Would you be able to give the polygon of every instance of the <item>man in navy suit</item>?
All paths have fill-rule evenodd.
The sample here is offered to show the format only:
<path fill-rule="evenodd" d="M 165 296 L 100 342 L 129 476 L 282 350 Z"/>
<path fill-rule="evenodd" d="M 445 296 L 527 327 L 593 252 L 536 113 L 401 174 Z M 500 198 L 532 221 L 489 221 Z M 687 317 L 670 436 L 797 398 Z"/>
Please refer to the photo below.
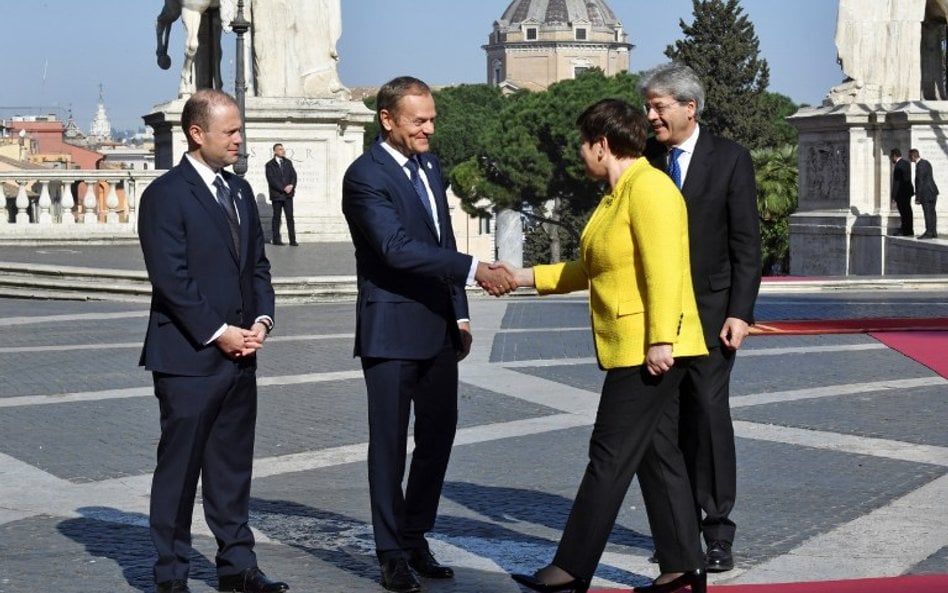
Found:
<path fill-rule="evenodd" d="M 920 239 L 937 239 L 936 213 L 935 208 L 939 191 L 934 179 L 932 166 L 930 162 L 921 158 L 918 150 L 913 148 L 910 152 L 910 158 L 915 165 L 915 181 L 914 186 L 916 199 L 916 203 L 920 204 L 923 210 L 925 225 L 925 232 L 916 238 Z"/>
<path fill-rule="evenodd" d="M 647 145 L 645 155 L 656 168 L 665 169 L 680 188 L 687 204 L 693 286 L 709 356 L 695 360 L 680 387 L 680 445 L 686 461 L 706 549 L 707 571 L 721 572 L 733 569 L 732 545 L 736 528 L 730 516 L 736 497 L 736 449 L 729 404 L 729 383 L 736 353 L 748 335 L 761 278 L 761 247 L 755 176 L 752 158 L 745 148 L 700 126 L 697 119 L 704 107 L 705 91 L 696 73 L 686 65 L 673 62 L 656 67 L 642 78 L 640 88 L 654 136 Z M 647 467 L 642 471 L 662 471 L 662 467 Z"/>
<path fill-rule="evenodd" d="M 891 198 L 896 203 L 900 217 L 900 229 L 898 234 L 904 236 L 914 236 L 913 211 L 912 213 L 911 199 L 915 192 L 911 177 L 911 167 L 908 161 L 902 157 L 901 149 L 893 148 L 890 152 L 890 159 L 894 166 L 892 179 Z"/>
<path fill-rule="evenodd" d="M 358 285 L 355 355 L 361 357 L 368 398 L 369 441 L 368 468 L 373 529 L 384 588 L 401 593 L 420 591 L 416 573 L 427 578 L 451 578 L 454 572 L 434 559 L 425 536 L 433 527 L 457 422 L 458 362 L 468 354 L 472 340 L 465 286 L 477 282 L 497 296 L 515 288 L 514 280 L 504 271 L 457 252 L 439 161 L 429 153 L 429 137 L 434 133 L 435 105 L 429 86 L 414 77 L 399 77 L 385 84 L 378 93 L 377 112 L 382 138 L 350 166 L 344 176 L 342 205 L 355 249 Z M 406 490 L 402 492 L 409 418 L 412 404 L 415 412 L 414 449 Z"/>
<path fill-rule="evenodd" d="M 285 214 L 288 238 L 290 246 L 297 246 L 293 203 L 297 182 L 297 174 L 291 160 L 285 157 L 285 149 L 282 144 L 278 143 L 273 146 L 274 157 L 265 164 L 265 174 L 268 184 L 270 199 L 273 207 L 272 228 L 272 245 L 282 245 L 280 230 L 281 216 Z"/>
<path fill-rule="evenodd" d="M 195 92 L 183 107 L 182 123 L 189 149 L 178 165 L 154 181 L 143 193 L 139 214 L 140 241 L 152 289 L 150 316 L 140 363 L 153 373 L 155 392 L 159 402 L 161 434 L 151 492 L 150 527 L 158 557 L 153 569 L 158 593 L 187 593 L 191 539 L 190 528 L 198 478 L 202 479 L 202 497 L 206 520 L 218 543 L 216 561 L 220 591 L 271 593 L 286 591 L 287 584 L 269 580 L 257 566 L 253 535 L 248 525 L 250 487 L 257 405 L 256 356 L 274 323 L 274 297 L 261 225 L 250 185 L 223 168 L 236 162 L 241 142 L 241 115 L 234 100 L 222 92 L 206 89 Z"/>

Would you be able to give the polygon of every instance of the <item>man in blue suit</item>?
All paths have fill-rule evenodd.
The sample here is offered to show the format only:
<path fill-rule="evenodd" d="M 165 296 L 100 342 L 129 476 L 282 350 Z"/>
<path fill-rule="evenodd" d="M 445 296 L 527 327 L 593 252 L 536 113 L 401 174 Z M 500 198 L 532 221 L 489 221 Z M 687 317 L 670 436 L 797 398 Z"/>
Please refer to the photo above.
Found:
<path fill-rule="evenodd" d="M 178 165 L 154 181 L 143 194 L 139 214 L 139 236 L 152 289 L 150 318 L 140 363 L 153 373 L 155 392 L 159 402 L 161 434 L 151 492 L 150 527 L 158 557 L 153 569 L 158 593 L 187 593 L 191 541 L 190 528 L 198 478 L 202 479 L 202 496 L 206 520 L 218 543 L 216 561 L 220 591 L 275 593 L 287 590 L 287 584 L 269 580 L 257 566 L 253 535 L 248 525 L 250 487 L 257 405 L 256 356 L 274 323 L 274 295 L 261 225 L 250 185 L 223 168 L 236 162 L 241 141 L 241 115 L 234 100 L 222 92 L 206 89 L 194 93 L 184 106 L 181 123 L 190 149 Z"/>
<path fill-rule="evenodd" d="M 361 357 L 368 397 L 369 441 L 368 466 L 373 529 L 384 588 L 400 593 L 411 593 L 421 590 L 416 573 L 427 578 L 451 578 L 454 572 L 434 559 L 425 536 L 433 527 L 457 422 L 458 364 L 468 353 L 472 342 L 465 285 L 477 282 L 496 296 L 516 288 L 512 278 L 501 268 L 493 270 L 486 264 L 457 251 L 439 161 L 429 153 L 429 137 L 434 133 L 435 105 L 429 86 L 414 77 L 399 77 L 385 84 L 378 93 L 376 109 L 382 138 L 352 164 L 344 176 L 342 205 L 356 252 L 358 287 L 355 355 Z M 414 449 L 406 490 L 402 490 L 409 416 L 414 404 Z"/>

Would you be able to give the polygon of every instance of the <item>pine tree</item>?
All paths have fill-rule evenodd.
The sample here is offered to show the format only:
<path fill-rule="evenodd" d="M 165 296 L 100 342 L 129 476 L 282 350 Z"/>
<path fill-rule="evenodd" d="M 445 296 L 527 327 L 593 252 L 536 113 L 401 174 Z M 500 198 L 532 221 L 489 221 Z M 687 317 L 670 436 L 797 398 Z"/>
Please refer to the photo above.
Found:
<path fill-rule="evenodd" d="M 665 55 L 694 69 L 704 84 L 706 93 L 706 106 L 698 120 L 714 132 L 734 140 L 749 148 L 772 146 L 779 142 L 772 115 L 769 111 L 766 93 L 769 82 L 769 68 L 766 60 L 759 56 L 759 40 L 751 23 L 736 0 L 693 0 L 694 20 L 690 26 L 680 19 L 679 24 L 685 37 L 666 48 Z"/>

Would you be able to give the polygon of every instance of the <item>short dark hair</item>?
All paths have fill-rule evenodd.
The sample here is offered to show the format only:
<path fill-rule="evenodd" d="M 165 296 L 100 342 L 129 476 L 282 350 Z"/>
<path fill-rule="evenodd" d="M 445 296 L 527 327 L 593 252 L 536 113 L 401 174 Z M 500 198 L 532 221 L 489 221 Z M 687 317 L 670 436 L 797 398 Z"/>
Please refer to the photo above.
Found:
<path fill-rule="evenodd" d="M 376 114 L 381 123 L 380 115 L 383 110 L 389 111 L 393 115 L 397 114 L 397 110 L 400 102 L 406 95 L 431 95 L 431 89 L 427 84 L 419 79 L 409 76 L 402 76 L 391 80 L 383 85 L 378 91 L 377 96 Z"/>
<path fill-rule="evenodd" d="M 213 89 L 199 89 L 186 102 L 182 111 L 181 120 L 181 126 L 187 137 L 190 126 L 196 125 L 205 130 L 209 128 L 210 115 L 213 108 L 219 105 L 230 105 L 237 106 L 236 100 L 225 92 Z"/>
<path fill-rule="evenodd" d="M 635 107 L 629 102 L 619 99 L 604 99 L 587 108 L 576 121 L 583 143 L 592 143 L 606 137 L 611 152 L 618 157 L 637 158 L 643 154 L 647 137 L 647 120 L 641 109 Z"/>
<path fill-rule="evenodd" d="M 910 158 L 920 158 L 920 154 L 918 150 L 914 148 L 911 148 L 909 152 Z"/>
<path fill-rule="evenodd" d="M 897 148 L 893 148 L 890 152 L 890 156 L 894 156 L 901 157 L 902 155 L 901 151 Z"/>
<path fill-rule="evenodd" d="M 282 143 L 278 143 L 280 142 L 273 144 L 272 150 L 275 151 L 278 147 L 282 147 L 283 146 Z"/>

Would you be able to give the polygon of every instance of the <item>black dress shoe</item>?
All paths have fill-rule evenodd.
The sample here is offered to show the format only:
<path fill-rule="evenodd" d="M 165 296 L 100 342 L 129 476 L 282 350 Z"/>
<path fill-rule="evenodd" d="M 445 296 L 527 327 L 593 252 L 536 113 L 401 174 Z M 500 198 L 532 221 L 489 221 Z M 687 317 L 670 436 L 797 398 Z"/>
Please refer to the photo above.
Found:
<path fill-rule="evenodd" d="M 273 240 L 272 245 L 279 246 L 281 246 L 285 244 L 281 241 L 274 241 Z"/>
<path fill-rule="evenodd" d="M 382 562 L 381 566 L 382 578 L 382 584 L 385 589 L 398 593 L 416 593 L 421 591 L 421 585 L 405 558 L 395 558 Z"/>
<path fill-rule="evenodd" d="M 435 558 L 429 549 L 414 549 L 411 553 L 408 563 L 420 576 L 432 579 L 445 579 L 454 577 L 454 572 L 452 568 L 440 564 Z"/>
<path fill-rule="evenodd" d="M 725 572 L 733 569 L 734 565 L 730 542 L 718 540 L 709 543 L 706 554 L 706 567 L 709 572 Z"/>
<path fill-rule="evenodd" d="M 923 240 L 935 238 L 935 235 L 934 235 L 926 233 L 924 234 L 920 235 L 916 238 L 922 240 Z"/>
<path fill-rule="evenodd" d="M 266 577 L 264 573 L 257 567 L 252 567 L 234 575 L 221 575 L 219 578 L 218 590 L 224 592 L 253 593 L 281 593 L 289 589 L 289 585 L 285 582 L 273 581 Z"/>
<path fill-rule="evenodd" d="M 294 241 L 292 241 L 288 244 L 291 246 L 299 246 L 299 243 Z"/>
<path fill-rule="evenodd" d="M 687 586 L 691 587 L 691 593 L 706 593 L 707 589 L 707 574 L 705 570 L 701 569 L 697 569 L 693 571 L 686 572 L 672 580 L 661 584 L 652 583 L 651 585 L 633 588 L 633 593 L 671 593 Z"/>
<path fill-rule="evenodd" d="M 511 577 L 518 583 L 534 591 L 541 593 L 586 593 L 590 584 L 581 579 L 574 578 L 570 581 L 559 584 L 550 584 L 542 582 L 533 575 L 519 574 L 512 574 Z"/>
<path fill-rule="evenodd" d="M 156 584 L 156 593 L 191 593 L 186 580 L 173 580 L 169 581 L 166 581 Z"/>

